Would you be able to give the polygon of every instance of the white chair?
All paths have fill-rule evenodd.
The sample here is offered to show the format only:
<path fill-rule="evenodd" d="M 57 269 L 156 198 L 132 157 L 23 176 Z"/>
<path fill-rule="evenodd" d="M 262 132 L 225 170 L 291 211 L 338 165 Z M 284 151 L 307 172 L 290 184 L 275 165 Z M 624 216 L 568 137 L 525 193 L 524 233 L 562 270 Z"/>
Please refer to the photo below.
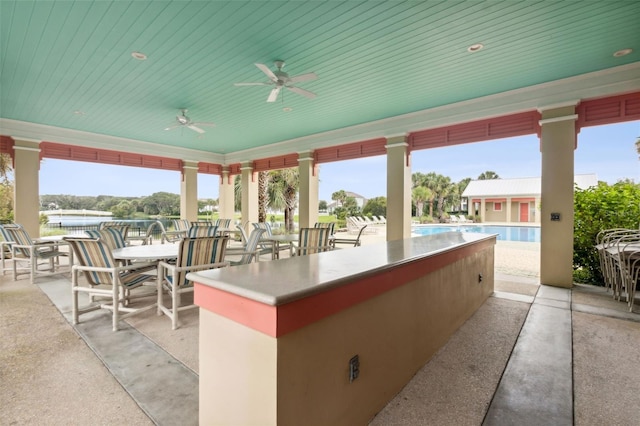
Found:
<path fill-rule="evenodd" d="M 157 277 L 157 311 L 158 315 L 164 314 L 170 318 L 174 331 L 179 325 L 178 316 L 181 311 L 198 307 L 193 303 L 181 306 L 181 295 L 188 292 L 193 293 L 193 283 L 186 278 L 186 273 L 229 266 L 229 262 L 223 262 L 228 241 L 228 237 L 200 237 L 198 238 L 185 238 L 180 241 L 179 251 L 175 264 L 162 261 L 158 262 Z M 165 306 L 163 299 L 163 290 L 167 291 L 171 298 L 171 307 Z"/>
<path fill-rule="evenodd" d="M 36 275 L 47 275 L 58 274 L 66 271 L 60 270 L 60 265 L 59 258 L 62 256 L 68 256 L 66 252 L 61 251 L 58 243 L 50 242 L 40 242 L 32 240 L 26 230 L 21 226 L 5 228 L 9 233 L 10 237 L 14 242 L 11 246 L 11 256 L 13 260 L 13 277 L 16 281 L 19 274 L 30 274 L 30 283 L 33 285 Z M 26 263 L 26 266 L 19 268 L 19 265 Z M 42 269 L 42 265 L 46 266 Z"/>
<path fill-rule="evenodd" d="M 107 243 L 98 239 L 65 237 L 65 239 L 75 254 L 76 261 L 72 268 L 72 316 L 74 325 L 79 323 L 79 315 L 100 309 L 106 309 L 112 312 L 112 330 L 117 332 L 119 321 L 132 315 L 146 311 L 155 306 L 155 298 L 152 299 L 152 303 L 134 308 L 128 306 L 132 298 L 131 290 L 140 287 L 146 282 L 155 280 L 156 265 L 152 263 L 137 263 L 130 265 L 118 265 L 111 254 L 111 250 Z M 97 297 L 102 299 L 106 298 L 109 302 L 105 303 L 98 302 L 90 304 L 84 308 L 80 308 L 78 299 L 79 293 L 86 293 L 92 301 Z M 78 276 L 82 271 L 89 286 L 80 286 Z M 155 290 L 154 286 L 153 291 L 138 296 L 155 296 Z"/>
<path fill-rule="evenodd" d="M 245 245 L 241 248 L 227 248 L 226 252 L 227 260 L 230 262 L 231 266 L 234 266 L 251 263 L 254 259 L 257 263 L 261 254 L 266 253 L 271 254 L 272 250 L 271 248 L 259 248 L 258 246 L 262 235 L 266 232 L 264 229 L 254 228 L 249 236 Z M 231 260 L 227 258 L 230 256 L 241 256 L 239 260 Z"/>

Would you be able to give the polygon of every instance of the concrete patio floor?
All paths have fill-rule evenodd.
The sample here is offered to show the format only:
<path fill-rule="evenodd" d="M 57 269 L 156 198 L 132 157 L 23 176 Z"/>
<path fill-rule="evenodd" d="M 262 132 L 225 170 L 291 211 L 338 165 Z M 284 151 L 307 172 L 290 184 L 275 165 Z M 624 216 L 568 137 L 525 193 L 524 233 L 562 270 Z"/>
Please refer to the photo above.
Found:
<path fill-rule="evenodd" d="M 528 245 L 499 244 L 496 248 L 496 272 L 495 293 L 415 376 L 409 384 L 371 421 L 370 425 L 547 425 L 637 425 L 640 414 L 640 314 L 627 312 L 625 303 L 615 301 L 600 288 L 579 285 L 570 290 L 540 286 L 534 271 L 528 269 L 527 263 L 535 264 L 535 252 Z M 26 276 L 15 282 L 8 275 L 0 278 L 0 424 L 197 424 L 198 318 L 195 309 L 181 316 L 182 327 L 172 332 L 169 320 L 150 312 L 131 318 L 119 333 L 110 332 L 109 312 L 100 312 L 84 315 L 76 328 L 69 323 L 69 276 L 38 278 L 35 285 L 30 285 Z M 176 397 L 171 397 L 169 386 L 179 389 Z M 503 264 L 503 256 L 512 260 Z"/>

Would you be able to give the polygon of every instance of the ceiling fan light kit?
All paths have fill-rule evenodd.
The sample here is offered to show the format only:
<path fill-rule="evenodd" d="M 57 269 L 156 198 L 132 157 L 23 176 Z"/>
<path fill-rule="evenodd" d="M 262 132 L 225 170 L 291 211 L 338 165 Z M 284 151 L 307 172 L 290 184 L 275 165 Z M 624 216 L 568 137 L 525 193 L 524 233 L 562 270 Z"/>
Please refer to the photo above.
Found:
<path fill-rule="evenodd" d="M 281 60 L 277 60 L 273 62 L 277 70 L 273 71 L 265 64 L 257 63 L 254 65 L 258 68 L 269 78 L 269 82 L 256 82 L 234 83 L 235 86 L 273 86 L 273 87 L 267 98 L 267 102 L 275 102 L 283 87 L 292 92 L 306 97 L 312 99 L 316 97 L 315 93 L 309 91 L 296 86 L 294 84 L 314 80 L 318 78 L 314 72 L 294 76 L 290 76 L 282 70 L 285 66 L 285 62 Z"/>

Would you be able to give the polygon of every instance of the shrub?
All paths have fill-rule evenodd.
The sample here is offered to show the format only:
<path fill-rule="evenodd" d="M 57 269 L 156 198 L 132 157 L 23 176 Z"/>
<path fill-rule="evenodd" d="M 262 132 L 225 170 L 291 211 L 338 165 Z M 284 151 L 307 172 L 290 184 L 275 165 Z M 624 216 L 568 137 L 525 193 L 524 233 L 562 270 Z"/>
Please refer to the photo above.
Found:
<path fill-rule="evenodd" d="M 629 181 L 620 181 L 613 185 L 609 185 L 603 182 L 599 182 L 598 186 L 582 190 L 576 189 L 574 193 L 574 252 L 573 259 L 574 279 L 578 282 L 582 282 L 602 285 L 603 279 L 596 250 L 594 248 L 596 235 L 602 230 L 613 228 L 624 228 L 635 229 L 639 228 L 640 208 L 640 185 Z"/>

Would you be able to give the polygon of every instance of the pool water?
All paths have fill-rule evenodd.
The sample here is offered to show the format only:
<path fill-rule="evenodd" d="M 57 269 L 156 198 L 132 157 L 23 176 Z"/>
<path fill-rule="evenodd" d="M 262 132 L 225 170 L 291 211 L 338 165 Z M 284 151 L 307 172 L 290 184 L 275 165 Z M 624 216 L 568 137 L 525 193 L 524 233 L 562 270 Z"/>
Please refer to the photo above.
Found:
<path fill-rule="evenodd" d="M 472 232 L 479 233 L 498 234 L 497 239 L 505 241 L 536 242 L 540 242 L 540 227 L 524 226 L 510 226 L 488 225 L 456 225 L 452 226 L 444 225 L 418 225 L 412 227 L 412 233 L 419 235 L 430 235 L 443 232 Z"/>

